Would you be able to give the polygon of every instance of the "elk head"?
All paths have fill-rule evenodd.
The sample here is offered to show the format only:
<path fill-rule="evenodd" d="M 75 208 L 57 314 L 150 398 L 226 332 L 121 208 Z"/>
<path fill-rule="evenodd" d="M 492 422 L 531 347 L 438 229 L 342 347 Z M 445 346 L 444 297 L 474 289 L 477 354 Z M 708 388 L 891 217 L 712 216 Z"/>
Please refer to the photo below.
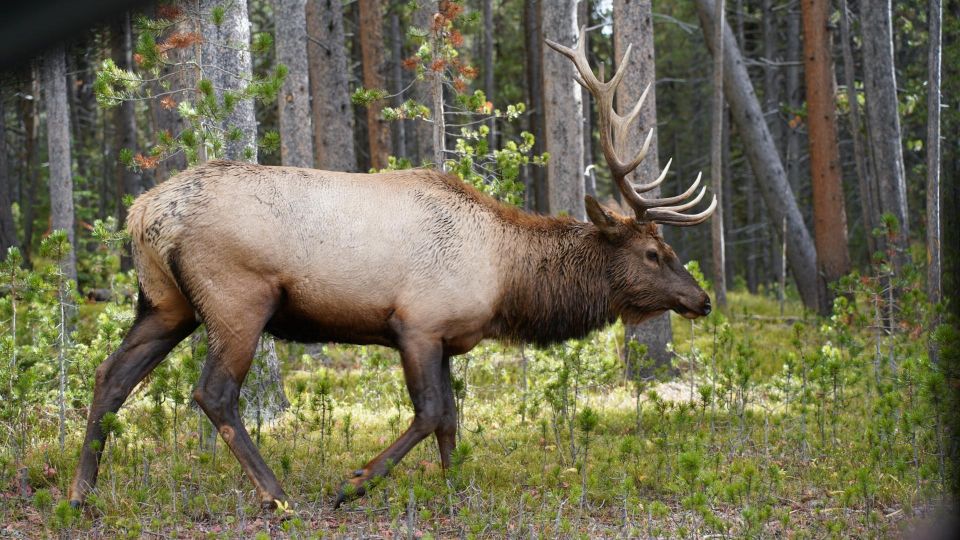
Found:
<path fill-rule="evenodd" d="M 613 179 L 626 202 L 636 215 L 631 217 L 623 216 L 601 205 L 593 197 L 586 196 L 586 212 L 611 248 L 610 266 L 608 272 L 614 310 L 627 322 L 634 323 L 666 310 L 673 310 L 687 318 L 708 315 L 711 309 L 709 297 L 679 261 L 674 251 L 664 241 L 656 224 L 691 226 L 704 222 L 711 216 L 718 204 L 714 194 L 708 209 L 696 214 L 682 213 L 700 202 L 707 190 L 704 186 L 692 200 L 687 201 L 700 184 L 701 174 L 689 189 L 676 197 L 646 198 L 641 195 L 656 188 L 665 180 L 672 159 L 654 181 L 637 185 L 627 180 L 627 175 L 636 169 L 647 155 L 653 132 L 651 128 L 640 151 L 627 163 L 622 159 L 630 125 L 638 115 L 649 91 L 649 85 L 631 111 L 625 117 L 617 113 L 613 103 L 615 93 L 623 77 L 632 47 L 628 46 L 616 72 L 609 81 L 604 82 L 602 68 L 598 79 L 585 57 L 585 28 L 581 28 L 581 36 L 574 50 L 546 39 L 547 45 L 572 60 L 579 74 L 574 78 L 596 98 L 601 147 Z"/>

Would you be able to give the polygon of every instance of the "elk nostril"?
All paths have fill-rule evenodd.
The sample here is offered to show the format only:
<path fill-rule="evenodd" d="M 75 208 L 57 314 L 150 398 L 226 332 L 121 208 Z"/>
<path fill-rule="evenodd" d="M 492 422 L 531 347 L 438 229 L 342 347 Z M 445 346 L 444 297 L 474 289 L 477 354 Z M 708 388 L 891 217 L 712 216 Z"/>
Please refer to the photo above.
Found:
<path fill-rule="evenodd" d="M 711 311 L 711 304 L 709 300 L 710 299 L 707 299 L 704 305 L 704 315 L 708 315 Z"/>

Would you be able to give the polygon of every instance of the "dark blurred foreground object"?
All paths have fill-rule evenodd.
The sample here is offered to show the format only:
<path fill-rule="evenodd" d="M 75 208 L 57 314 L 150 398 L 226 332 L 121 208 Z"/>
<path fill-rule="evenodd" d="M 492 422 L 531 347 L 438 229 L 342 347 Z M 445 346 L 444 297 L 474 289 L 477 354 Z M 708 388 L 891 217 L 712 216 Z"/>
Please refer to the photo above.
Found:
<path fill-rule="evenodd" d="M 146 0 L 46 0 L 15 1 L 8 0 L 0 2 L 0 70 L 9 70 L 29 60 L 51 45 L 69 40 L 82 33 L 89 30 L 91 26 L 107 21 L 124 12 L 150 3 Z"/>

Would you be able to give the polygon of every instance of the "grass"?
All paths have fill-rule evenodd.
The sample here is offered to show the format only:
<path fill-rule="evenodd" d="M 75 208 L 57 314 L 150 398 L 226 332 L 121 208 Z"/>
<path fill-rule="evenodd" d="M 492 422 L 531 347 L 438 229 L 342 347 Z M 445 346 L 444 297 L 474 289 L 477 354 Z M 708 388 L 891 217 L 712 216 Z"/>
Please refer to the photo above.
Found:
<path fill-rule="evenodd" d="M 872 365 L 861 350 L 850 346 L 839 353 L 843 363 L 832 372 L 812 360 L 835 335 L 789 301 L 786 314 L 800 323 L 778 321 L 779 305 L 769 298 L 733 291 L 726 326 L 716 318 L 694 322 L 673 318 L 678 371 L 674 380 L 650 381 L 643 391 L 638 422 L 635 386 L 621 375 L 622 328 L 617 325 L 583 340 L 541 351 L 487 344 L 454 361 L 454 373 L 460 384 L 462 426 L 453 469 L 442 473 L 433 438 L 421 442 L 369 495 L 334 512 L 330 504 L 342 479 L 385 447 L 405 429 L 412 415 L 395 352 L 373 347 L 324 346 L 309 356 L 302 346 L 279 344 L 290 408 L 263 430 L 260 449 L 291 497 L 290 507 L 262 516 L 252 486 L 197 408 L 188 403 L 193 356 L 188 339 L 152 378 L 134 393 L 119 415 L 120 434 L 108 442 L 97 487 L 86 511 L 77 514 L 62 504 L 83 434 L 84 401 L 72 403 L 66 453 L 58 450 L 56 404 L 44 403 L 31 410 L 31 441 L 19 465 L 5 449 L 0 462 L 0 478 L 8 487 L 0 496 L 0 535 L 23 536 L 217 538 L 350 536 L 355 537 L 792 537 L 801 538 L 894 536 L 933 505 L 939 489 L 933 432 L 926 428 L 909 431 L 884 425 L 883 389 L 872 384 Z M 33 496 L 23 497 L 15 489 L 20 466 L 25 467 Z M 840 394 L 830 388 L 830 373 L 840 373 Z M 805 358 L 811 362 L 809 373 L 795 366 Z M 866 344 L 870 333 L 859 329 L 855 337 Z M 85 307 L 84 318 L 96 319 L 95 310 Z M 911 397 L 896 391 L 899 404 Z"/>

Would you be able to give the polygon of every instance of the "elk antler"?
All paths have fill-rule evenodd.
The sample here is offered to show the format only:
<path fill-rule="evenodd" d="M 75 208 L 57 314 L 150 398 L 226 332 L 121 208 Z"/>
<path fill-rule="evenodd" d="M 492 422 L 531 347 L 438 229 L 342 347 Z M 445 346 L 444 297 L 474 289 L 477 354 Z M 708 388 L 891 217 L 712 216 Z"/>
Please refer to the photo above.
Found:
<path fill-rule="evenodd" d="M 680 195 L 672 197 L 647 199 L 640 195 L 659 186 L 665 179 L 672 160 L 668 162 L 658 178 L 646 184 L 634 185 L 627 179 L 627 175 L 638 167 L 647 154 L 652 139 L 653 128 L 648 133 L 642 147 L 632 160 L 625 162 L 620 157 L 628 137 L 629 126 L 638 115 L 649 91 L 649 84 L 634 107 L 625 117 L 616 112 L 613 102 L 615 93 L 625 73 L 624 68 L 629 61 L 632 45 L 628 46 L 616 72 L 609 81 L 603 82 L 602 65 L 599 80 L 594 74 L 586 58 L 585 49 L 585 27 L 581 27 L 580 37 L 574 50 L 547 39 L 547 45 L 570 59 L 576 67 L 579 74 L 574 76 L 575 80 L 592 94 L 598 102 L 597 108 L 601 147 L 613 178 L 628 204 L 634 209 L 638 220 L 681 226 L 697 225 L 711 216 L 717 205 L 716 195 L 706 210 L 697 214 L 685 214 L 681 213 L 697 204 L 703 197 L 706 187 L 691 201 L 679 204 L 693 194 L 700 182 L 701 174 L 687 191 Z"/>

